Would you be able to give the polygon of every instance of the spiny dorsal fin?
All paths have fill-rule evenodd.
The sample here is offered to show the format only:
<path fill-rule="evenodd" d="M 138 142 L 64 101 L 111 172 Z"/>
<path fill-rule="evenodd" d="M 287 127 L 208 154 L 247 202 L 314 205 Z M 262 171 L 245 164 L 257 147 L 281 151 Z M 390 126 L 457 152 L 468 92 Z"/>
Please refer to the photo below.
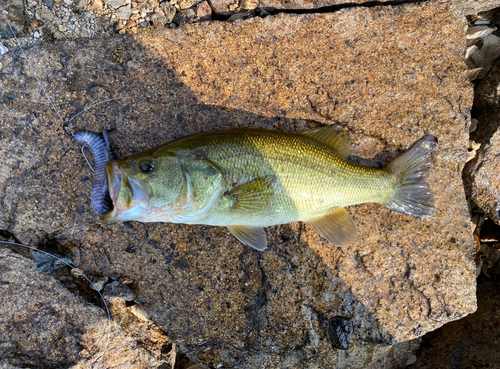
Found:
<path fill-rule="evenodd" d="M 240 241 L 244 244 L 249 246 L 259 251 L 267 250 L 267 238 L 264 230 L 262 227 L 240 226 L 227 226 L 228 230 Z"/>
<path fill-rule="evenodd" d="M 276 182 L 276 176 L 264 176 L 250 181 L 225 193 L 225 197 L 231 200 L 232 204 L 230 207 L 231 210 L 237 210 L 251 213 L 259 211 L 266 208 L 273 193 L 273 188 Z"/>
<path fill-rule="evenodd" d="M 304 133 L 303 134 L 326 144 L 334 148 L 342 158 L 346 159 L 349 155 L 350 145 L 351 147 L 351 142 L 349 137 L 349 133 L 345 131 L 341 131 L 336 128 L 332 126 L 326 126 Z"/>
<path fill-rule="evenodd" d="M 312 227 L 313 229 L 330 242 L 336 246 L 345 247 L 353 243 L 357 237 L 356 225 L 351 217 L 343 207 L 325 216 L 314 220 L 307 221 L 306 223 Z"/>

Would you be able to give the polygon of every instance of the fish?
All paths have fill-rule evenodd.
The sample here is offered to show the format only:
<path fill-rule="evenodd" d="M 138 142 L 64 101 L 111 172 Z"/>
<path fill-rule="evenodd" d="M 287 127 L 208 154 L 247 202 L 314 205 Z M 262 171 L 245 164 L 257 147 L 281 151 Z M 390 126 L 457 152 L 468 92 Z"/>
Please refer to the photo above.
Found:
<path fill-rule="evenodd" d="M 183 223 L 225 227 L 242 243 L 260 251 L 267 249 L 267 239 L 264 227 L 299 221 L 304 222 L 335 246 L 343 247 L 351 245 L 357 238 L 356 224 L 344 207 L 367 203 L 378 203 L 392 210 L 416 217 L 430 217 L 434 211 L 434 196 L 427 181 L 431 167 L 431 155 L 438 142 L 434 136 L 424 136 L 407 151 L 382 168 L 374 168 L 348 162 L 350 145 L 349 134 L 332 126 L 326 126 L 303 133 L 290 133 L 260 128 L 238 128 L 194 134 L 177 139 L 155 148 L 133 154 L 123 159 L 109 159 L 105 164 L 109 194 L 113 209 L 100 217 L 104 222 L 130 221 Z"/>

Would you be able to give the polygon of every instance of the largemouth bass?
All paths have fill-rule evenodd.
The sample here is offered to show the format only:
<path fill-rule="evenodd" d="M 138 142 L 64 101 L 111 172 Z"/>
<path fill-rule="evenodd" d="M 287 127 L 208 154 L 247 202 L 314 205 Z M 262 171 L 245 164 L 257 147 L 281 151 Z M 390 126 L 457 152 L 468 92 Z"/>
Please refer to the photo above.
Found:
<path fill-rule="evenodd" d="M 433 214 L 433 194 L 425 181 L 430 169 L 430 156 L 436 144 L 435 137 L 425 136 L 410 149 L 383 168 L 372 168 L 347 162 L 350 143 L 347 134 L 330 127 L 324 127 L 306 133 L 298 134 L 255 128 L 241 128 L 197 134 L 181 138 L 152 149 L 132 155 L 125 159 L 107 161 L 106 166 L 109 194 L 114 208 L 100 218 L 104 221 L 120 221 L 163 222 L 225 226 L 241 242 L 258 250 L 266 250 L 267 240 L 263 227 L 298 221 L 304 221 L 335 246 L 347 246 L 356 240 L 356 226 L 344 207 L 364 203 L 378 203 L 405 214 L 422 217 Z"/>

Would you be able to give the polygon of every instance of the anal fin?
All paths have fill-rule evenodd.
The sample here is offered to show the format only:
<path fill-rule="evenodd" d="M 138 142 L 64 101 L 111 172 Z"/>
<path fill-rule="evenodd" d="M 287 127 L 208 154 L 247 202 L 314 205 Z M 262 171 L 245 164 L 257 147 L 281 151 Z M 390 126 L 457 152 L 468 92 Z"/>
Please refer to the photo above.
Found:
<path fill-rule="evenodd" d="M 327 215 L 317 219 L 305 222 L 312 227 L 317 232 L 335 246 L 343 247 L 348 246 L 356 240 L 357 234 L 356 225 L 351 217 L 344 208 L 340 208 Z"/>
<path fill-rule="evenodd" d="M 227 226 L 228 230 L 240 241 L 244 244 L 249 246 L 259 251 L 267 250 L 267 237 L 263 228 L 262 227 L 240 226 Z"/>

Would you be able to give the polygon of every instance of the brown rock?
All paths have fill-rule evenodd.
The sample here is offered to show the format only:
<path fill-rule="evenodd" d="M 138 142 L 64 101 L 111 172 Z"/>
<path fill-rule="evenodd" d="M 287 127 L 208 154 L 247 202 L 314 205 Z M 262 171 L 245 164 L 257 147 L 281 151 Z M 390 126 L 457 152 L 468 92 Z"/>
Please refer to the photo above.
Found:
<path fill-rule="evenodd" d="M 498 224 L 500 221 L 500 179 L 498 175 L 500 171 L 500 162 L 499 158 L 500 152 L 500 131 L 497 131 L 491 138 L 489 142 L 482 151 L 475 165 L 470 172 L 472 180 L 472 198 L 477 205 L 493 220 Z"/>
<path fill-rule="evenodd" d="M 241 4 L 249 1 L 253 2 L 253 0 L 224 0 L 216 0 L 211 2 L 218 12 L 227 12 L 231 7 L 237 11 L 242 11 L 254 9 L 256 7 L 263 8 L 290 9 L 314 9 L 331 6 L 347 4 L 345 0 L 258 0 L 255 7 L 248 8 Z M 448 0 L 441 1 L 441 3 L 449 3 L 455 16 L 465 16 L 487 11 L 495 8 L 500 7 L 500 0 Z M 371 2 L 368 0 L 355 0 L 349 3 L 354 3 L 361 4 Z M 381 3 L 387 2 L 389 0 L 382 0 Z"/>
<path fill-rule="evenodd" d="M 196 17 L 201 20 L 206 20 L 210 19 L 212 11 L 210 6 L 207 1 L 205 1 L 203 2 L 197 6 L 196 11 Z"/>
<path fill-rule="evenodd" d="M 460 175 L 467 155 L 469 112 L 473 97 L 463 61 L 465 19 L 452 17 L 448 5 L 432 2 L 424 4 L 348 9 L 329 14 L 287 15 L 252 19 L 246 22 L 198 24 L 140 35 L 137 39 L 118 37 L 49 44 L 27 50 L 44 82 L 64 116 L 71 116 L 82 107 L 113 97 L 130 96 L 137 100 L 120 100 L 96 107 L 70 123 L 74 129 L 100 130 L 114 128 L 109 136 L 121 157 L 187 134 L 230 127 L 257 126 L 296 132 L 318 127 L 318 122 L 340 125 L 352 133 L 355 161 L 374 166 L 385 164 L 427 133 L 439 138 L 429 182 L 435 194 L 436 215 L 421 220 L 393 212 L 372 203 L 348 209 L 358 225 L 358 241 L 348 248 L 336 249 L 303 224 L 297 223 L 268 229 L 270 249 L 260 254 L 242 245 L 223 228 L 169 224 L 102 224 L 92 213 L 90 202 L 91 174 L 80 154 L 79 146 L 64 135 L 58 119 L 40 93 L 35 80 L 25 72 L 17 55 L 4 54 L 1 95 L 5 104 L 0 111 L 4 134 L 0 137 L 3 163 L 0 179 L 0 225 L 27 243 L 46 243 L 48 238 L 71 252 L 78 267 L 106 276 L 114 273 L 132 280 L 129 286 L 148 315 L 185 351 L 207 364 L 241 368 L 307 366 L 325 368 L 373 367 L 388 368 L 405 367 L 415 345 L 404 342 L 475 311 L 475 269 L 472 256 L 474 247 Z"/>
<path fill-rule="evenodd" d="M 477 98 L 475 104 L 480 110 L 485 111 L 500 111 L 500 102 L 497 96 L 500 92 L 500 63 L 496 63 L 486 77 L 480 83 L 477 87 Z M 497 126 L 493 125 L 493 129 L 496 130 Z M 488 118 L 487 115 L 481 118 Z M 492 115 L 495 115 L 494 120 L 496 120 L 496 114 Z M 490 137 L 494 132 L 494 130 L 490 135 Z M 492 113 L 487 113 L 490 115 Z"/>
<path fill-rule="evenodd" d="M 496 8 L 500 7 L 500 0 L 451 0 L 450 3 L 452 12 L 456 14 L 456 16 L 463 16 L 472 15 L 476 14 L 480 12 L 485 12 L 490 10 Z"/>
<path fill-rule="evenodd" d="M 71 364 L 73 369 L 84 368 L 94 365 L 117 368 L 122 367 L 151 368 L 175 361 L 175 353 L 168 350 L 172 345 L 160 330 L 155 325 L 148 325 L 129 315 L 124 301 L 114 300 L 110 305 L 113 318 L 119 325 L 109 322 L 103 309 L 99 308 L 68 291 L 61 283 L 52 276 L 38 272 L 32 261 L 3 247 L 0 251 L 0 297 L 1 315 L 0 334 L 3 338 L 0 344 L 0 357 L 8 369 L 11 365 L 30 366 L 40 368 L 66 367 Z M 75 285 L 81 282 L 70 277 L 62 277 L 68 283 Z M 109 336 L 109 345 L 106 344 Z"/>
<path fill-rule="evenodd" d="M 11 1 L 0 4 L 6 13 L 2 12 L 9 22 L 16 35 L 22 36 L 22 32 L 24 31 L 24 25 L 26 22 L 26 17 L 23 11 L 23 7 L 24 5 L 22 0 L 11 0 Z M 13 38 L 12 32 L 8 26 L 5 23 L 3 16 L 2 17 L 0 28 L 0 37 L 3 39 L 8 39 Z"/>
<path fill-rule="evenodd" d="M 433 332 L 429 333 L 423 340 L 417 355 L 417 361 L 407 369 L 429 369 L 440 368 L 444 369 L 461 368 L 495 368 L 500 361 L 500 353 L 497 348 L 500 340 L 500 332 L 498 328 L 500 324 L 500 302 L 498 298 L 500 291 L 500 285 L 496 283 L 486 283 L 478 286 L 478 310 L 464 319 L 450 323 Z"/>
<path fill-rule="evenodd" d="M 213 9 L 216 13 L 219 13 L 223 14 L 231 12 L 229 8 L 230 6 L 234 4 L 234 3 L 227 0 L 211 0 L 211 4 Z"/>

